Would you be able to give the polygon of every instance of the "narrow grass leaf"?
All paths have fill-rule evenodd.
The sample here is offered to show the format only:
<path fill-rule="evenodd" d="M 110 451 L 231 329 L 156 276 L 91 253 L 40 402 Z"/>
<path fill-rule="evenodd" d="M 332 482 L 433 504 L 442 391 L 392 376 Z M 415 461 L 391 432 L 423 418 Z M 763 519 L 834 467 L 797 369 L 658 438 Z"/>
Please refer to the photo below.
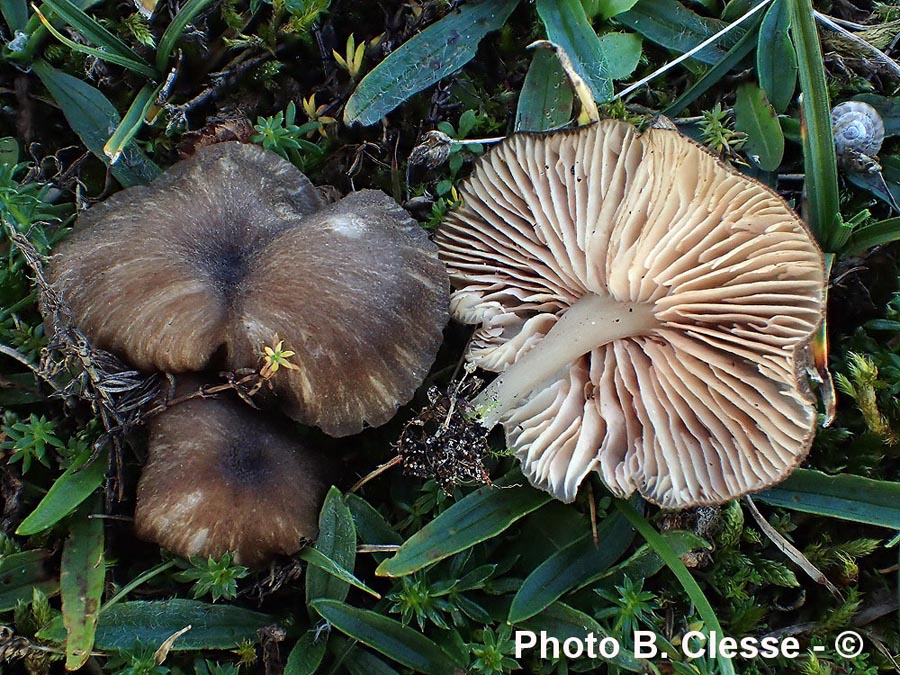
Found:
<path fill-rule="evenodd" d="M 356 550 L 356 531 L 351 512 L 344 501 L 343 496 L 337 488 L 332 487 L 326 497 L 319 518 L 319 535 L 315 545 L 316 550 L 339 567 L 352 572 L 355 564 Z M 351 584 L 346 580 L 337 577 L 315 565 L 307 568 L 306 591 L 307 604 L 317 599 L 325 598 L 343 601 L 346 597 Z"/>
<path fill-rule="evenodd" d="M 69 514 L 94 492 L 102 484 L 107 468 L 107 460 L 105 454 L 97 458 L 91 465 L 83 466 L 90 457 L 92 451 L 88 450 L 76 459 L 71 466 L 57 479 L 32 513 L 25 518 L 16 530 L 16 535 L 29 536 L 50 528 Z"/>
<path fill-rule="evenodd" d="M 877 246 L 900 240 L 900 216 L 876 222 L 857 229 L 851 235 L 844 248 L 844 253 L 848 255 L 855 255 Z"/>
<path fill-rule="evenodd" d="M 603 521 L 598 529 L 599 547 L 595 546 L 592 535 L 588 533 L 565 548 L 555 553 L 530 573 L 513 599 L 509 612 L 508 622 L 513 624 L 521 622 L 539 613 L 567 593 L 581 586 L 586 580 L 599 575 L 623 555 L 633 540 L 634 530 L 622 514 L 614 513 Z"/>
<path fill-rule="evenodd" d="M 675 0 L 640 0 L 632 9 L 616 16 L 616 20 L 639 33 L 652 42 L 681 54 L 688 51 L 726 27 L 725 22 L 700 16 Z M 712 65 L 717 63 L 727 55 L 728 51 L 746 31 L 739 28 L 722 36 L 720 40 L 697 52 L 693 58 L 703 63 Z"/>
<path fill-rule="evenodd" d="M 33 595 L 33 590 L 38 589 L 48 596 L 54 595 L 58 591 L 59 585 L 57 580 L 49 576 L 45 563 L 50 556 L 50 551 L 39 549 L 34 549 L 0 557 L 0 612 L 6 612 L 14 609 L 19 601 L 29 602 Z"/>
<path fill-rule="evenodd" d="M 802 115 L 806 132 L 801 134 L 804 156 L 804 168 L 808 207 L 805 217 L 811 229 L 826 253 L 832 252 L 832 240 L 838 228 L 839 199 L 836 156 L 832 131 L 829 100 L 821 48 L 815 22 L 811 0 L 783 0 L 790 8 L 790 33 L 798 58 L 800 86 L 803 97 Z"/>
<path fill-rule="evenodd" d="M 278 622 L 275 617 L 230 605 L 214 605 L 192 600 L 173 599 L 156 601 L 136 601 L 120 603 L 101 615 L 97 626 L 94 644 L 96 648 L 103 650 L 133 649 L 136 643 L 159 647 L 168 637 L 188 626 L 192 627 L 172 644 L 171 651 L 187 651 L 201 649 L 234 649 L 245 641 L 258 642 L 258 629 Z M 61 621 L 55 620 L 38 632 L 38 638 L 60 644 L 65 638 L 65 631 Z"/>
<path fill-rule="evenodd" d="M 383 515 L 364 499 L 355 494 L 348 494 L 344 499 L 352 515 L 359 540 L 362 544 L 373 545 L 400 545 L 403 541 L 403 537 L 389 525 Z M 387 557 L 389 553 L 372 553 L 373 558 L 379 562 Z"/>
<path fill-rule="evenodd" d="M 703 622 L 707 633 L 715 632 L 719 635 L 724 635 L 719 621 L 712 607 L 694 578 L 673 549 L 654 527 L 628 502 L 617 498 L 614 503 L 617 509 L 622 512 L 644 539 L 656 552 L 677 578 L 690 599 Z M 731 659 L 720 655 L 716 659 L 722 675 L 735 675 L 734 667 Z"/>
<path fill-rule="evenodd" d="M 780 166 L 784 152 L 784 136 L 775 111 L 768 101 L 762 89 L 752 82 L 746 82 L 738 87 L 734 108 L 736 129 L 746 134 L 746 144 L 744 150 L 753 161 L 764 171 L 774 171 Z"/>
<path fill-rule="evenodd" d="M 111 164 L 115 164 L 120 159 L 125 148 L 131 141 L 143 125 L 163 85 L 156 86 L 145 85 L 138 93 L 125 115 L 116 129 L 105 144 L 103 149 Z"/>
<path fill-rule="evenodd" d="M 283 675 L 314 675 L 319 671 L 319 667 L 325 655 L 328 639 L 325 634 L 316 639 L 317 630 L 306 630 L 292 649 L 285 664 Z"/>
<path fill-rule="evenodd" d="M 476 3 L 466 3 L 406 42 L 392 53 L 363 78 L 349 99 L 344 110 L 344 121 L 347 125 L 358 124 L 368 126 L 376 123 L 388 113 L 414 95 L 462 67 L 472 59 L 482 38 L 489 33 L 502 27 L 520 0 L 483 0 Z"/>
<path fill-rule="evenodd" d="M 793 98 L 796 87 L 798 69 L 797 56 L 789 36 L 790 20 L 788 5 L 781 0 L 775 0 L 766 12 L 760 27 L 756 55 L 757 72 L 759 83 L 776 112 L 783 113 L 787 108 Z"/>
<path fill-rule="evenodd" d="M 13 34 L 18 31 L 25 32 L 28 21 L 28 9 L 27 0 L 0 0 L 0 13 Z"/>
<path fill-rule="evenodd" d="M 755 500 L 799 511 L 894 529 L 900 529 L 900 482 L 881 481 L 849 474 L 831 476 L 817 471 L 801 469 L 796 469 L 787 480 L 776 487 L 754 495 Z"/>
<path fill-rule="evenodd" d="M 400 664 L 426 675 L 453 675 L 465 664 L 457 664 L 435 643 L 418 631 L 376 612 L 356 608 L 334 600 L 319 600 L 314 602 L 313 606 L 319 614 L 340 631 L 390 658 Z"/>
<path fill-rule="evenodd" d="M 555 638 L 561 643 L 570 638 L 584 639 L 586 634 L 595 634 L 600 641 L 609 635 L 597 621 L 587 614 L 561 602 L 555 602 L 539 614 L 518 625 L 517 628 L 530 631 L 538 635 L 544 632 L 547 636 Z M 621 651 L 617 656 L 601 661 L 597 659 L 596 664 L 611 663 L 628 672 L 646 672 L 643 664 L 625 651 Z M 596 672 L 600 668 L 596 668 L 591 671 Z"/>
<path fill-rule="evenodd" d="M 709 69 L 665 110 L 664 114 L 669 117 L 675 117 L 679 115 L 690 105 L 742 62 L 745 57 L 757 46 L 759 18 L 756 16 L 749 20 L 747 31 L 728 51 L 718 62 Z"/>
<path fill-rule="evenodd" d="M 100 91 L 79 79 L 55 69 L 39 59 L 31 66 L 62 110 L 69 124 L 85 145 L 91 152 L 109 166 L 109 160 L 103 152 L 104 145 L 121 120 L 115 108 Z M 122 159 L 109 169 L 123 187 L 147 183 L 160 174 L 159 168 L 135 145 L 131 144 L 124 150 Z"/>
<path fill-rule="evenodd" d="M 77 670 L 87 662 L 94 644 L 100 601 L 105 582 L 104 543 L 103 520 L 89 517 L 99 506 L 99 500 L 95 499 L 80 508 L 72 520 L 69 535 L 64 544 L 61 561 L 60 584 L 62 604 L 62 621 L 66 629 L 65 650 L 65 670 Z"/>
<path fill-rule="evenodd" d="M 853 100 L 861 101 L 873 106 L 881 116 L 884 123 L 886 136 L 893 136 L 900 135 L 900 97 L 887 97 L 875 94 L 861 94 L 853 97 Z"/>
<path fill-rule="evenodd" d="M 536 7 L 538 14 L 546 29 L 549 40 L 565 50 L 576 73 L 583 78 L 588 86 L 595 101 L 604 102 L 611 100 L 614 94 L 608 61 L 603 45 L 588 20 L 580 0 L 536 0 Z"/>
<path fill-rule="evenodd" d="M 658 573 L 666 564 L 649 544 L 644 544 L 625 561 L 605 571 L 600 575 L 588 580 L 583 586 L 598 583 L 605 587 L 610 588 L 623 583 L 626 577 L 632 580 L 641 579 L 649 579 Z M 702 538 L 691 532 L 675 530 L 660 534 L 679 557 L 695 550 L 711 550 L 712 546 Z"/>
<path fill-rule="evenodd" d="M 550 495 L 526 485 L 505 488 L 485 486 L 470 494 L 449 508 L 407 540 L 394 556 L 382 562 L 376 570 L 376 575 L 397 577 L 409 574 L 500 534 L 516 521 L 549 501 Z"/>
<path fill-rule="evenodd" d="M 574 95 L 569 85 L 564 71 L 553 51 L 546 49 L 537 49 L 534 54 L 518 99 L 515 122 L 515 131 L 546 131 L 565 125 L 572 117 Z"/>
<path fill-rule="evenodd" d="M 160 38 L 156 54 L 156 68 L 160 73 L 164 73 L 170 65 L 175 47 L 188 25 L 202 12 L 212 4 L 214 0 L 188 0 L 177 13 Z"/>
<path fill-rule="evenodd" d="M 336 578 L 361 590 L 380 600 L 381 595 L 367 586 L 351 573 L 334 561 L 315 548 L 306 547 L 298 555 L 298 557 L 314 567 L 319 569 Z"/>
<path fill-rule="evenodd" d="M 43 5 L 53 11 L 55 15 L 77 31 L 88 41 L 108 55 L 114 54 L 123 60 L 143 64 L 151 74 L 151 78 L 155 75 L 147 62 L 124 42 L 104 27 L 75 4 L 69 0 L 44 0 Z"/>

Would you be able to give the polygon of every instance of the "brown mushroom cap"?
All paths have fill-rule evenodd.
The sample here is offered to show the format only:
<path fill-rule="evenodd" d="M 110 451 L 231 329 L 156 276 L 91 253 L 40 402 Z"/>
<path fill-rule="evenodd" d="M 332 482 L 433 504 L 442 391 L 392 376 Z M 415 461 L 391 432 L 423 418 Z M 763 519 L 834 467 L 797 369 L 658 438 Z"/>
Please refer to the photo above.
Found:
<path fill-rule="evenodd" d="M 234 369 L 257 367 L 264 347 L 279 339 L 294 352 L 299 371 L 280 370 L 274 380 L 290 414 L 333 435 L 347 435 L 388 420 L 414 393 L 435 357 L 447 318 L 448 279 L 427 234 L 389 197 L 377 191 L 361 191 L 325 208 L 307 177 L 278 156 L 251 145 L 224 143 L 200 149 L 195 156 L 175 165 L 153 184 L 124 190 L 81 216 L 75 231 L 60 246 L 49 267 L 50 278 L 71 308 L 75 322 L 98 347 L 118 353 L 139 368 L 178 372 L 196 371 L 225 364 Z"/>
<path fill-rule="evenodd" d="M 294 554 L 306 540 L 316 539 L 319 511 L 330 483 L 329 468 L 324 459 L 303 447 L 271 419 L 241 403 L 229 400 L 193 399 L 176 405 L 149 421 L 149 456 L 138 486 L 135 522 L 137 535 L 182 556 L 220 557 L 227 552 L 234 552 L 236 562 L 254 567 L 279 554 Z"/>
<path fill-rule="evenodd" d="M 486 370 L 505 371 L 480 397 L 485 419 L 499 418 L 529 480 L 563 500 L 573 500 L 580 482 L 595 469 L 615 494 L 627 496 L 636 490 L 653 502 L 675 508 L 721 502 L 781 481 L 807 454 L 817 418 L 805 374 L 806 350 L 823 314 L 824 258 L 808 230 L 776 193 L 727 166 L 675 131 L 656 127 L 643 133 L 623 122 L 608 120 L 575 131 L 510 137 L 482 159 L 461 191 L 463 205 L 446 219 L 435 238 L 452 277 L 451 313 L 460 321 L 479 325 L 467 357 Z"/>

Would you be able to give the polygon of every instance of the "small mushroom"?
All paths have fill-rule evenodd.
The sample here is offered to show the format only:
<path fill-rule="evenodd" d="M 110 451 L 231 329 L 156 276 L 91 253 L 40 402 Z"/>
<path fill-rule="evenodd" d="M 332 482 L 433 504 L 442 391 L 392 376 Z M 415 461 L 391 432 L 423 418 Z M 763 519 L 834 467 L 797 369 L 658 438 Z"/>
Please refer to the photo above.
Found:
<path fill-rule="evenodd" d="M 439 347 L 447 317 L 448 284 L 445 271 L 427 234 L 385 193 L 368 190 L 351 194 L 335 204 L 325 206 L 307 178 L 282 158 L 251 145 L 224 143 L 199 149 L 192 158 L 176 164 L 150 185 L 125 189 L 80 217 L 76 228 L 52 258 L 48 275 L 71 309 L 75 322 L 97 347 L 115 352 L 138 367 L 178 373 L 225 366 L 235 370 L 257 367 L 264 347 L 282 339 L 300 370 L 280 369 L 271 380 L 290 415 L 338 437 L 385 423 L 410 398 L 427 373 Z"/>
<path fill-rule="evenodd" d="M 328 463 L 296 441 L 272 419 L 242 403 L 229 400 L 195 399 L 177 404 L 149 421 L 148 459 L 138 484 L 135 523 L 137 535 L 182 556 L 220 557 L 227 552 L 235 552 L 235 562 L 255 567 L 278 554 L 291 555 L 300 549 L 304 541 L 317 538 L 318 513 L 330 483 Z"/>
<path fill-rule="evenodd" d="M 808 453 L 816 421 L 814 401 L 806 380 L 807 348 L 823 316 L 824 274 L 823 255 L 806 227 L 775 192 L 735 171 L 674 130 L 655 127 L 643 133 L 627 123 L 606 120 L 586 128 L 542 135 L 514 135 L 481 159 L 460 192 L 463 205 L 444 220 L 436 239 L 452 278 L 451 312 L 457 320 L 478 326 L 467 355 L 471 363 L 500 374 L 473 402 L 485 427 L 502 421 L 509 447 L 515 451 L 530 482 L 569 502 L 588 473 L 595 469 L 617 496 L 637 492 L 670 509 L 718 503 L 781 481 Z"/>

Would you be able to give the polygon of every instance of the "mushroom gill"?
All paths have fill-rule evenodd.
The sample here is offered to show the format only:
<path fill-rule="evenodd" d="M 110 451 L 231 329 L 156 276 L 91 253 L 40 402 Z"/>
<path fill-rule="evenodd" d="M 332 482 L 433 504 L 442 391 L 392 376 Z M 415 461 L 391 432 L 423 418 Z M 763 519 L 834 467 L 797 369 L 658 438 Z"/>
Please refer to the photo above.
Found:
<path fill-rule="evenodd" d="M 720 502 L 779 482 L 806 456 L 817 418 L 805 374 L 806 350 L 823 314 L 824 270 L 822 253 L 804 225 L 776 193 L 727 166 L 672 129 L 653 128 L 643 133 L 623 122 L 607 120 L 586 128 L 545 135 L 514 135 L 480 160 L 461 192 L 463 205 L 443 222 L 436 239 L 452 278 L 451 312 L 458 321 L 479 325 L 467 354 L 471 363 L 502 374 L 473 401 L 486 427 L 500 420 L 529 480 L 565 501 L 573 500 L 579 484 L 591 470 L 597 470 L 614 493 L 624 496 L 636 491 L 662 506 L 677 508 Z"/>

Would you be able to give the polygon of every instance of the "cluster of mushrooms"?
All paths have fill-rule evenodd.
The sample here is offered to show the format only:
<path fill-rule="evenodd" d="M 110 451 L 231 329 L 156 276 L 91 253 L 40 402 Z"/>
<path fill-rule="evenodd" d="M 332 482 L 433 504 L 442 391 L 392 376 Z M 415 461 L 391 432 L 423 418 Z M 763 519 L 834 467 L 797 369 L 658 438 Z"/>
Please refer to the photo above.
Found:
<path fill-rule="evenodd" d="M 288 163 L 255 147 L 230 142 L 206 148 L 147 187 L 130 188 L 87 212 L 51 262 L 51 276 L 88 338 L 141 368 L 176 373 L 256 368 L 265 347 L 283 339 L 297 367 L 279 370 L 272 378 L 272 404 L 295 420 L 340 437 L 386 422 L 424 379 L 441 341 L 451 279 L 450 312 L 460 322 L 478 325 L 465 357 L 483 370 L 502 373 L 472 402 L 476 422 L 488 428 L 500 423 L 530 482 L 564 501 L 574 500 L 579 484 L 594 470 L 617 496 L 635 492 L 669 509 L 723 502 L 781 481 L 808 453 L 817 417 L 807 375 L 811 339 L 822 321 L 825 277 L 822 254 L 806 227 L 774 191 L 742 175 L 664 124 L 643 132 L 624 122 L 607 120 L 572 131 L 513 135 L 480 159 L 460 192 L 463 204 L 438 229 L 435 246 L 399 206 L 380 192 L 362 191 L 325 206 L 308 180 Z M 328 483 L 322 458 L 301 447 L 283 423 L 238 401 L 203 399 L 173 407 L 150 422 L 149 459 L 137 491 L 137 533 L 183 555 L 218 555 L 231 549 L 247 565 L 295 550 L 316 531 L 316 511 Z"/>

